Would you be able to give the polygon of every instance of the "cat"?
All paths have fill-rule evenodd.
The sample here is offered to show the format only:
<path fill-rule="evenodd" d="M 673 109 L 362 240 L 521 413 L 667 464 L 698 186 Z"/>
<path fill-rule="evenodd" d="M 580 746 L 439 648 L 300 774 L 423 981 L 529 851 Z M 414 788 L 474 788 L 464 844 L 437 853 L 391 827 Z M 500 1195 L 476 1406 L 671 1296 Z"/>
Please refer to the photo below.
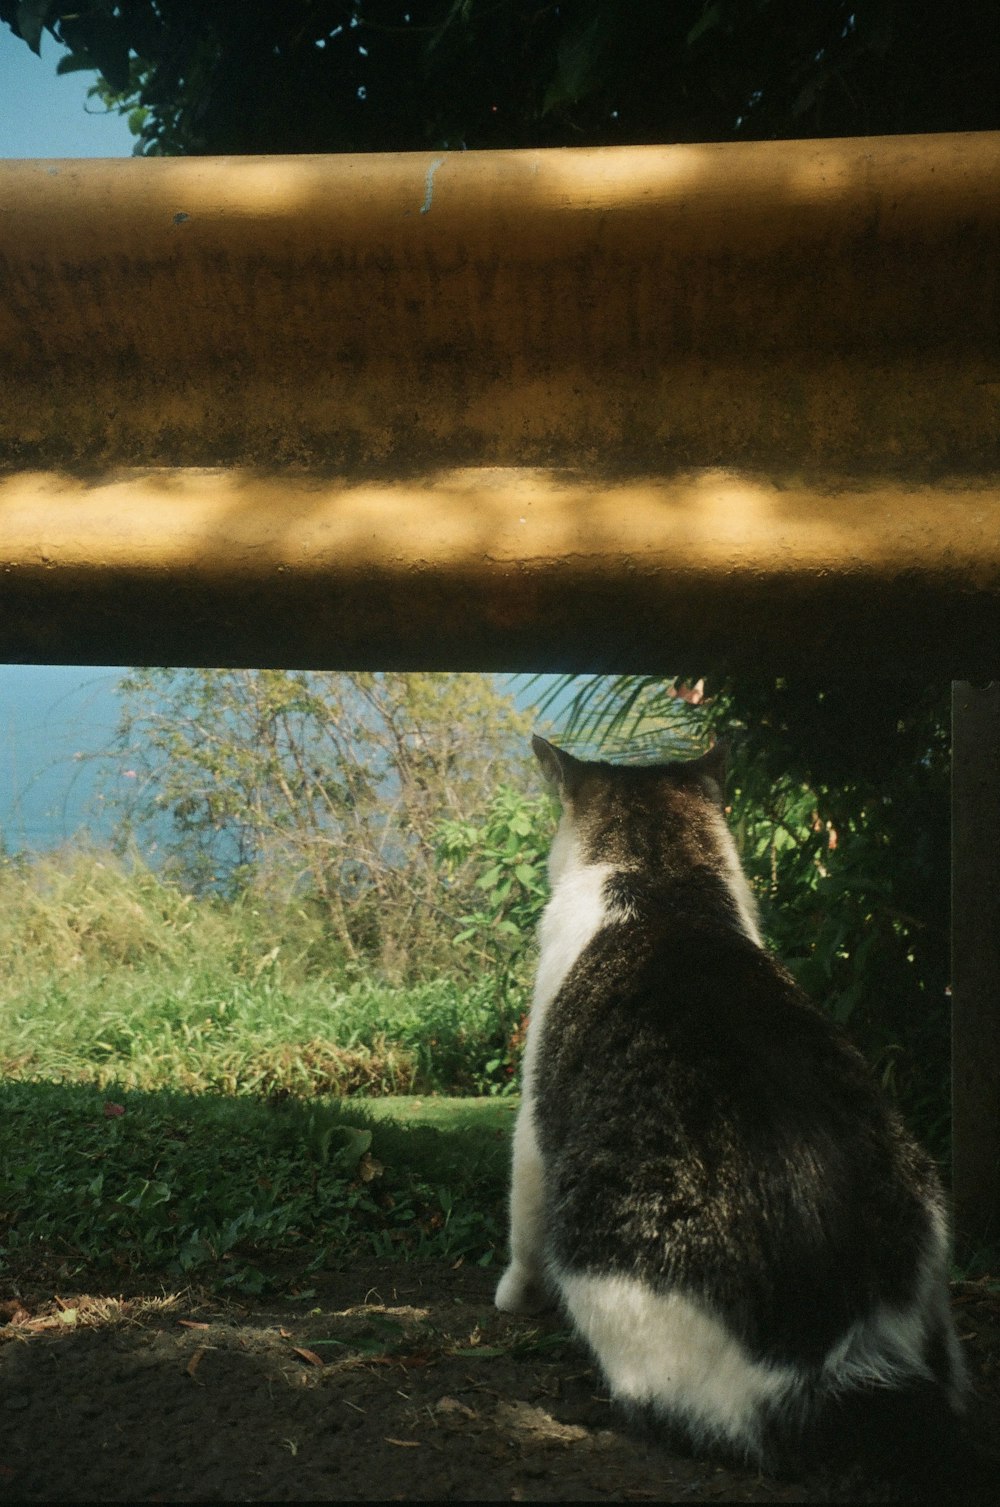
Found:
<path fill-rule="evenodd" d="M 551 894 L 540 925 L 540 951 L 513 1148 L 510 1261 L 495 1294 L 498 1309 L 527 1314 L 559 1301 L 598 1361 L 613 1399 L 691 1449 L 787 1474 L 871 1448 L 895 1471 L 929 1480 L 927 1461 L 937 1462 L 935 1491 L 954 1464 L 967 1384 L 948 1299 L 949 1234 L 945 1200 L 936 1170 L 888 1105 L 860 1055 L 806 997 L 761 940 L 756 905 L 723 815 L 724 749 L 720 744 L 695 761 L 633 766 L 582 761 L 535 736 L 532 747 L 564 810 L 549 855 Z"/>

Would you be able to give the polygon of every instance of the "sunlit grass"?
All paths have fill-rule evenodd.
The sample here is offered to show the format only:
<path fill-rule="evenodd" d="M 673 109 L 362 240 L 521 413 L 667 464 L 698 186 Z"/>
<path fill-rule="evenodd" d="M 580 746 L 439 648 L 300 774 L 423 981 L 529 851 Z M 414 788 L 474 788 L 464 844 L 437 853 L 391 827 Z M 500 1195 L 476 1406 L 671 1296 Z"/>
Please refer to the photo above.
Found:
<path fill-rule="evenodd" d="M 174 1286 L 195 1278 L 246 1293 L 357 1256 L 491 1261 L 502 1235 L 509 1132 L 513 1117 L 510 1037 L 522 1002 L 487 976 L 474 985 L 436 977 L 403 987 L 333 966 L 314 918 L 290 905 L 279 917 L 251 904 L 196 900 L 140 865 L 129 870 L 107 855 L 69 852 L 34 862 L 0 861 L 0 1268 L 12 1282 L 67 1282 L 96 1272 L 112 1291 L 153 1275 Z M 479 1101 L 454 1096 L 493 1091 Z"/>
<path fill-rule="evenodd" d="M 0 866 L 0 1066 L 5 1078 L 117 1085 L 136 1090 L 178 1088 L 194 1093 L 317 1094 L 499 1091 L 511 1082 L 505 1052 L 522 1002 L 487 977 L 473 987 L 456 979 L 434 978 L 403 987 L 330 965 L 316 919 L 293 905 L 266 915 L 249 900 L 230 904 L 194 899 L 140 865 L 127 870 L 106 855 L 71 852 L 24 865 L 8 861 Z"/>

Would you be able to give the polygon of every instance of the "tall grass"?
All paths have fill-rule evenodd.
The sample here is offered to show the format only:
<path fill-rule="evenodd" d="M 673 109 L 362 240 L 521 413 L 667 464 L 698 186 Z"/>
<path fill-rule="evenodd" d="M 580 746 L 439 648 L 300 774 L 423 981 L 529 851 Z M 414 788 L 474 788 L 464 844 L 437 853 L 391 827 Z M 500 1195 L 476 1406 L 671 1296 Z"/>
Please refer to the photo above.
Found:
<path fill-rule="evenodd" d="M 138 862 L 122 864 L 103 853 L 70 849 L 44 858 L 0 860 L 0 1281 L 136 1280 L 193 1278 L 251 1293 L 364 1252 L 384 1257 L 491 1260 L 500 1237 L 510 1114 L 501 1097 L 470 1107 L 490 1113 L 469 1118 L 466 1100 L 438 1098 L 445 1118 L 425 1126 L 413 1105 L 403 1123 L 365 1108 L 375 1098 L 389 1110 L 404 1091 L 447 1095 L 503 1089 L 511 1080 L 510 1040 L 520 1003 L 488 977 L 471 987 L 457 979 L 434 978 L 404 989 L 348 969 L 307 907 L 194 898 Z"/>
<path fill-rule="evenodd" d="M 0 1072 L 8 1079 L 74 1082 L 141 1090 L 172 1088 L 195 1092 L 316 1094 L 498 1091 L 513 1080 L 509 1042 L 524 1001 L 517 989 L 501 991 L 490 976 L 471 987 L 456 979 L 437 978 L 404 989 L 346 970 L 306 906 L 267 910 L 248 897 L 232 902 L 193 898 L 137 861 L 125 865 L 106 854 L 69 849 L 31 861 L 7 859 L 0 864 Z"/>

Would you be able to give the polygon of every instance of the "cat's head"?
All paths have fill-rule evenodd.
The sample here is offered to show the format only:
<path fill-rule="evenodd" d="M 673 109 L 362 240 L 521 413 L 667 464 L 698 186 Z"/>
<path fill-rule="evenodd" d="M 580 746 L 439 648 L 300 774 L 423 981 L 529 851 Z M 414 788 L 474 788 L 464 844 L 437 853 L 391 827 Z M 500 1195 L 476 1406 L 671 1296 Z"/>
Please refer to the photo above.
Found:
<path fill-rule="evenodd" d="M 633 765 L 615 765 L 602 761 L 585 761 L 560 749 L 535 733 L 532 738 L 532 748 L 547 780 L 563 802 L 572 802 L 587 784 L 609 779 L 630 783 L 635 787 L 662 780 L 687 786 L 695 785 L 717 805 L 722 806 L 728 756 L 728 743 L 720 739 L 705 753 L 693 760 Z"/>
<path fill-rule="evenodd" d="M 563 814 L 550 862 L 553 882 L 573 851 L 576 862 L 609 863 L 622 868 L 673 872 L 718 861 L 720 844 L 727 848 L 729 839 L 721 816 L 728 747 L 720 741 L 698 759 L 643 765 L 622 765 L 579 759 L 536 735 L 531 743 L 547 780 L 561 801 Z"/>

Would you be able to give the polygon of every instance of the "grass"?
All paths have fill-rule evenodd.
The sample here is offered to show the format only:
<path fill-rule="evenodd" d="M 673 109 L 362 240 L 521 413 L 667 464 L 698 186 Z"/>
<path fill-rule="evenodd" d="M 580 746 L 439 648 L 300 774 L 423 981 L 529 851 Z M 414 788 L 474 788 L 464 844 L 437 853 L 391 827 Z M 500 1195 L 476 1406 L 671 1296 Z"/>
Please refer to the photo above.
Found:
<path fill-rule="evenodd" d="M 107 855 L 71 851 L 30 863 L 0 863 L 0 1069 L 7 1079 L 63 1081 L 146 1090 L 180 1088 L 194 1093 L 323 1094 L 501 1091 L 511 1083 L 514 1067 L 508 1045 L 524 1003 L 519 993 L 499 990 L 494 979 L 435 978 L 404 987 L 331 968 L 315 918 L 293 905 L 265 914 L 249 899 L 232 904 L 194 899 L 140 865 L 128 872 Z"/>
<path fill-rule="evenodd" d="M 503 1000 L 489 976 L 472 985 L 438 978 L 404 988 L 334 970 L 313 916 L 195 900 L 141 866 L 127 871 L 106 855 L 72 851 L 28 863 L 0 859 L 0 1279 L 52 1288 L 94 1280 L 113 1293 L 155 1280 L 247 1294 L 307 1282 L 309 1273 L 360 1257 L 492 1262 L 504 1243 L 509 1137 L 517 1100 L 509 1093 L 518 1054 L 511 1040 L 520 1010 L 519 995 Z M 996 1252 L 969 1257 L 966 1274 L 996 1271 Z"/>
<path fill-rule="evenodd" d="M 512 1101 L 428 1100 L 430 1115 L 409 1100 L 393 1115 L 390 1100 L 265 1101 L 167 1092 L 122 1092 L 112 1099 L 86 1086 L 10 1083 L 0 1086 L 0 1261 L 8 1279 L 40 1283 L 99 1280 L 117 1290 L 155 1274 L 172 1283 L 194 1279 L 237 1292 L 256 1293 L 358 1257 L 460 1259 L 489 1264 L 501 1242 Z"/>
<path fill-rule="evenodd" d="M 246 902 L 198 901 L 139 864 L 130 870 L 107 855 L 70 850 L 47 858 L 0 861 L 0 1268 L 13 1281 L 76 1282 L 89 1272 L 116 1290 L 155 1275 L 174 1285 L 191 1279 L 250 1293 L 359 1254 L 490 1262 L 501 1239 L 516 1050 L 509 1045 L 521 1008 L 486 976 L 471 984 L 439 977 L 404 987 L 345 972 L 311 916 L 291 906 L 277 915 Z M 481 1101 L 460 1096 L 493 1091 Z"/>
<path fill-rule="evenodd" d="M 399 1096 L 390 1098 L 352 1101 L 363 1105 L 368 1115 L 375 1119 L 389 1120 L 397 1124 L 411 1124 L 442 1129 L 461 1135 L 489 1135 L 512 1128 L 519 1100 L 514 1096 L 466 1098 L 415 1096 Z"/>
<path fill-rule="evenodd" d="M 7 991 L 0 1030 L 0 1068 L 8 1078 L 69 1080 L 148 1090 L 179 1086 L 195 1093 L 349 1093 L 440 1092 L 504 1086 L 497 1075 L 513 1021 L 489 987 L 470 990 L 448 979 L 400 990 L 365 981 L 339 987 L 327 981 L 284 982 L 279 976 L 245 979 L 217 968 L 197 972 L 161 965 L 46 980 L 41 987 Z"/>

